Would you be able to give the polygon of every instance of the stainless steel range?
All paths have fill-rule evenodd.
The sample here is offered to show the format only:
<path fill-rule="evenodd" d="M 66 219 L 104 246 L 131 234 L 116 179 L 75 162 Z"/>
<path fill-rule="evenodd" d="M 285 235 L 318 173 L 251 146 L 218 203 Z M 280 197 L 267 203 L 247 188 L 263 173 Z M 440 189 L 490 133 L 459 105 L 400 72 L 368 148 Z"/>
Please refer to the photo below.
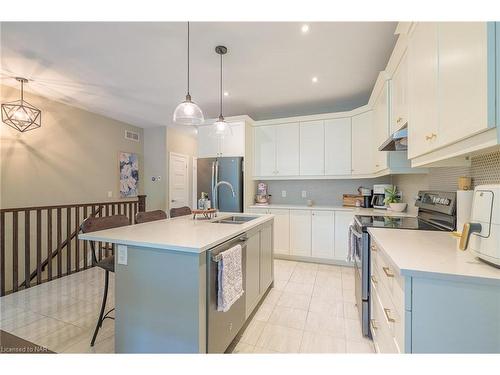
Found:
<path fill-rule="evenodd" d="M 372 216 L 356 215 L 354 226 L 351 230 L 356 239 L 355 244 L 355 254 L 354 258 L 355 270 L 355 288 L 356 302 L 360 316 L 363 335 L 371 337 L 369 325 L 370 313 L 370 269 L 371 265 L 370 258 L 370 236 L 368 232 L 368 227 L 373 227 L 414 230 L 451 231 L 455 230 L 456 224 L 456 192 L 431 191 L 419 191 L 415 206 L 419 207 L 418 217 Z"/>

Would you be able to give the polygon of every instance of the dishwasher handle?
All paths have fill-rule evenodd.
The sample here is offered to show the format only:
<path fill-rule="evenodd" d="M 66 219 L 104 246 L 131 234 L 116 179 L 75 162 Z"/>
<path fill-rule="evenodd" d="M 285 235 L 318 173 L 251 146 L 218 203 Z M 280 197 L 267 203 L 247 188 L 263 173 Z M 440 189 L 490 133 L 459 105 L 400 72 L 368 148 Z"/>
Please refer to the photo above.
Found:
<path fill-rule="evenodd" d="M 239 244 L 243 247 L 242 248 L 246 246 L 246 241 L 247 243 L 248 238 L 246 235 L 242 235 L 236 240 L 231 241 L 227 246 L 216 251 L 212 251 L 211 254 L 211 260 L 214 262 L 218 262 L 222 259 L 222 255 L 221 254 L 225 251 Z"/>

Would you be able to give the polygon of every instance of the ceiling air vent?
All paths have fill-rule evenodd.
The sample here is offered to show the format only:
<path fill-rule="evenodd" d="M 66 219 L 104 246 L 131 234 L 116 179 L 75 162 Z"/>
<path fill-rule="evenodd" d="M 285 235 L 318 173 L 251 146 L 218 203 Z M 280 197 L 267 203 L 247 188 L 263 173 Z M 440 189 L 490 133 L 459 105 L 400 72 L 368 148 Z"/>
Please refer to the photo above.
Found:
<path fill-rule="evenodd" d="M 125 139 L 133 141 L 138 142 L 140 141 L 139 134 L 139 133 L 128 130 L 125 130 Z"/>

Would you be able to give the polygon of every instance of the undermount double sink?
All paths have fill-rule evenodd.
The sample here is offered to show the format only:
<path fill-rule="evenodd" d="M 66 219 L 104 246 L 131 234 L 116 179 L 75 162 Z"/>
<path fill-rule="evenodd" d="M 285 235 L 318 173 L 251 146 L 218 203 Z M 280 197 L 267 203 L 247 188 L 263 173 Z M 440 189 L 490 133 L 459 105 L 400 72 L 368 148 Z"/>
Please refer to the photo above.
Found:
<path fill-rule="evenodd" d="M 258 218 L 258 216 L 240 216 L 235 215 L 231 216 L 225 217 L 212 221 L 212 223 L 225 224 L 243 224 L 250 221 Z"/>

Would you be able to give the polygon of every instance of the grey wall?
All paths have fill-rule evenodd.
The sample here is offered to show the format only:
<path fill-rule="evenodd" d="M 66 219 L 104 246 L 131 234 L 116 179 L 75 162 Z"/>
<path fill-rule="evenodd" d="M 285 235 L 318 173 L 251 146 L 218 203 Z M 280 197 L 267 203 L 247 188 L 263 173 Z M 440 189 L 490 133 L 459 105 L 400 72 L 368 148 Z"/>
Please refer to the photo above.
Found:
<path fill-rule="evenodd" d="M 307 199 L 312 199 L 316 205 L 342 205 L 342 194 L 357 194 L 357 188 L 360 186 L 372 188 L 373 184 L 386 183 L 391 183 L 391 176 L 386 176 L 373 179 L 357 179 L 335 180 L 287 180 L 261 181 L 268 184 L 270 194 L 272 194 L 271 202 L 275 204 L 306 204 Z M 304 189 L 307 193 L 307 198 L 302 198 L 301 193 Z M 281 195 L 282 190 L 286 191 L 287 195 L 284 199 Z"/>

